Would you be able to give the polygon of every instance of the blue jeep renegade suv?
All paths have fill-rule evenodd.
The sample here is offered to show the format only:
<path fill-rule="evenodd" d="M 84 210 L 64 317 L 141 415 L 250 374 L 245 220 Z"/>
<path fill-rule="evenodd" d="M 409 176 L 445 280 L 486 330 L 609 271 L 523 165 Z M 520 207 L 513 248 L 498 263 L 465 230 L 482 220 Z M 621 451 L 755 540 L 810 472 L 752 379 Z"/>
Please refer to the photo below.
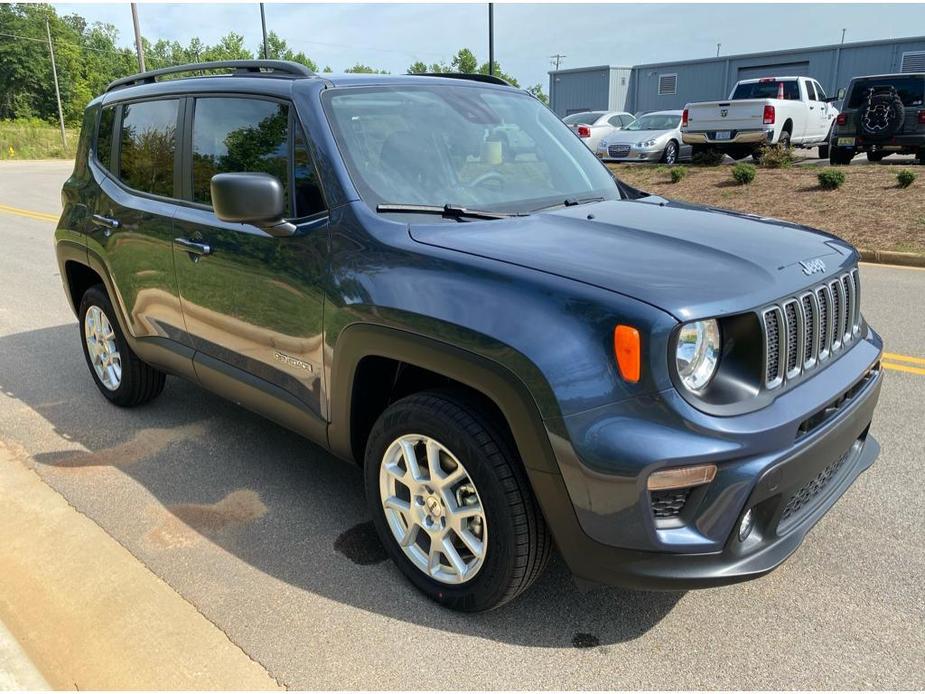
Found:
<path fill-rule="evenodd" d="M 370 515 L 389 554 L 414 586 L 451 609 L 474 611 L 495 607 L 515 597 L 540 575 L 554 545 L 580 579 L 650 589 L 706 587 L 757 577 L 780 565 L 878 453 L 868 432 L 881 385 L 881 340 L 861 316 L 856 249 L 830 234 L 771 219 L 668 201 L 625 186 L 540 101 L 496 79 L 477 76 L 319 76 L 294 63 L 239 61 L 170 68 L 117 80 L 86 109 L 75 170 L 63 189 L 64 211 L 54 238 L 65 290 L 80 321 L 80 340 L 94 384 L 115 406 L 139 406 L 160 394 L 167 373 L 184 377 L 281 424 L 363 468 Z"/>

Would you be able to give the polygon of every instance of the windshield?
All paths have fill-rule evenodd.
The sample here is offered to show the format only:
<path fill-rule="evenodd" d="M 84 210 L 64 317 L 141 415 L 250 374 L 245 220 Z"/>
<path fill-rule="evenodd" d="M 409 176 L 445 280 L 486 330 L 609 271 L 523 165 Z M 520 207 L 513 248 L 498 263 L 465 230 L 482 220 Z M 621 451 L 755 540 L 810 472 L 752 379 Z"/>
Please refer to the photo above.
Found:
<path fill-rule="evenodd" d="M 381 204 L 456 205 L 482 210 L 526 212 L 567 199 L 594 197 L 619 200 L 620 194 L 614 178 L 592 153 L 551 111 L 526 93 L 476 86 L 429 85 L 425 86 L 384 86 L 332 89 L 324 93 L 324 105 L 338 145 L 352 179 L 364 200 L 374 208 Z"/>
<path fill-rule="evenodd" d="M 798 83 L 794 80 L 784 81 L 771 80 L 737 85 L 732 96 L 732 100 L 757 99 L 773 99 L 778 98 L 788 100 L 799 100 L 800 96 Z"/>
<path fill-rule="evenodd" d="M 681 118 L 680 114 L 676 115 L 672 114 L 651 114 L 642 116 L 623 130 L 630 131 L 638 131 L 642 130 L 646 131 L 655 130 L 671 130 L 679 127 Z"/>
<path fill-rule="evenodd" d="M 588 124 L 593 124 L 606 113 L 604 112 L 585 112 L 568 115 L 562 121 L 569 125 Z"/>
<path fill-rule="evenodd" d="M 860 79 L 854 82 L 848 102 L 848 108 L 859 108 L 866 100 L 869 92 L 872 88 L 875 94 L 888 93 L 891 88 L 895 89 L 905 107 L 922 106 L 925 101 L 925 80 L 921 77 L 887 77 L 889 78 Z"/>

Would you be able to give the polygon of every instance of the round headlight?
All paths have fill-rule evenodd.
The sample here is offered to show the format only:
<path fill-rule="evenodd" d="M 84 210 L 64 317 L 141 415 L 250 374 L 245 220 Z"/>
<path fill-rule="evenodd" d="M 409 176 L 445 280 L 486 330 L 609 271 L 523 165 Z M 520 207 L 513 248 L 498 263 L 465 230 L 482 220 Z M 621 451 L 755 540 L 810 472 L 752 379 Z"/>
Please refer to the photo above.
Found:
<path fill-rule="evenodd" d="M 720 330 L 716 320 L 696 321 L 683 325 L 679 334 L 676 351 L 676 366 L 678 374 L 685 386 L 692 391 L 700 390 L 708 384 L 716 372 L 720 354 Z"/>

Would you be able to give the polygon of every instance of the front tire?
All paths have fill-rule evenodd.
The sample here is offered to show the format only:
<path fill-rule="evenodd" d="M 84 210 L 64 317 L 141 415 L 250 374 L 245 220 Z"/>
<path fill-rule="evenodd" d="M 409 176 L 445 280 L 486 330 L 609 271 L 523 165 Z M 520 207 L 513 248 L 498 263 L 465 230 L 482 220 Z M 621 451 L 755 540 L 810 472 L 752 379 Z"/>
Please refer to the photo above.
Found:
<path fill-rule="evenodd" d="M 521 464 L 512 446 L 480 409 L 451 393 L 433 391 L 407 396 L 388 407 L 374 425 L 367 444 L 364 467 L 367 500 L 377 532 L 393 561 L 415 587 L 433 600 L 450 609 L 474 613 L 495 608 L 518 596 L 539 577 L 551 553 L 551 540 Z"/>
<path fill-rule="evenodd" d="M 102 285 L 96 285 L 87 290 L 81 298 L 78 314 L 83 351 L 90 372 L 98 389 L 113 404 L 123 407 L 134 407 L 148 402 L 161 393 L 165 384 L 165 374 L 144 363 L 131 349 L 127 343 L 117 320 L 114 308 Z"/>
<path fill-rule="evenodd" d="M 885 152 L 881 152 L 867 151 L 866 156 L 869 162 L 874 163 L 879 163 L 885 158 L 886 154 Z"/>
<path fill-rule="evenodd" d="M 674 165 L 678 160 L 678 154 L 679 150 L 678 145 L 674 140 L 670 140 L 667 144 L 662 154 L 661 162 L 670 165 Z"/>

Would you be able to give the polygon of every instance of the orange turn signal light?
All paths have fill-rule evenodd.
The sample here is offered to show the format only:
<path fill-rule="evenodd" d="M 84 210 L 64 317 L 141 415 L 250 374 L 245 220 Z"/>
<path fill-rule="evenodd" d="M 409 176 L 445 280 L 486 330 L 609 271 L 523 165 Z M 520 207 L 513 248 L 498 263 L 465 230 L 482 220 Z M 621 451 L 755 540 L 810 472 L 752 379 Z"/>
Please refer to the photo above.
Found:
<path fill-rule="evenodd" d="M 636 383 L 640 380 L 641 366 L 641 351 L 639 330 L 626 325 L 618 325 L 614 332 L 614 349 L 621 376 L 625 380 L 631 383 Z"/>
<path fill-rule="evenodd" d="M 717 469 L 715 464 L 707 464 L 667 469 L 658 471 L 649 476 L 647 486 L 650 491 L 666 490 L 691 487 L 710 483 L 714 479 Z"/>

